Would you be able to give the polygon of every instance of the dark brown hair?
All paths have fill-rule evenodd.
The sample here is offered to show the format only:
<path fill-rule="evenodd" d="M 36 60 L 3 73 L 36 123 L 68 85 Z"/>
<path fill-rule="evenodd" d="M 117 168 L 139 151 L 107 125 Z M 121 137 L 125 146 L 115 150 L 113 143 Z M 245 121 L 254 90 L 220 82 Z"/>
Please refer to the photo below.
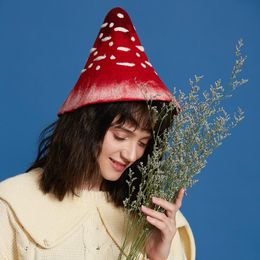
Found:
<path fill-rule="evenodd" d="M 100 170 L 97 161 L 97 157 L 101 149 L 104 137 L 112 122 L 116 116 L 120 116 L 116 123 L 122 125 L 127 122 L 131 124 L 135 127 L 139 127 L 146 130 L 151 131 L 155 123 L 150 111 L 145 101 L 134 101 L 130 102 L 125 102 L 103 103 L 85 106 L 74 111 L 61 115 L 57 120 L 42 131 L 39 140 L 38 153 L 36 158 L 27 171 L 40 167 L 44 169 L 40 179 L 40 188 L 45 193 L 53 193 L 59 200 L 63 200 L 64 196 L 70 193 L 77 196 L 77 190 L 88 187 L 89 188 L 93 187 L 98 179 Z M 129 169 L 126 169 L 119 179 L 115 181 L 102 180 L 101 190 L 107 191 L 111 200 L 118 206 L 123 206 L 123 200 L 128 196 L 128 187 L 126 182 L 128 178 Z M 137 178 L 136 185 L 136 192 L 141 178 L 140 173 L 137 167 L 140 161 L 146 162 L 148 155 L 152 153 L 153 139 L 151 138 L 146 148 L 143 156 L 131 166 Z M 159 111 L 162 110 L 163 102 L 153 102 Z M 165 122 L 161 130 L 167 128 L 169 123 Z M 132 199 L 136 199 L 133 195 Z"/>

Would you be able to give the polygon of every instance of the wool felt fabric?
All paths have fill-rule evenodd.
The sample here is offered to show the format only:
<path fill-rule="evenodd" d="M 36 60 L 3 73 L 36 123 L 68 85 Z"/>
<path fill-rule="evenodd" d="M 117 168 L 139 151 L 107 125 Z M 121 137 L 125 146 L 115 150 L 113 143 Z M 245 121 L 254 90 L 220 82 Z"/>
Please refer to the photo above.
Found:
<path fill-rule="evenodd" d="M 115 207 L 112 203 L 107 201 L 106 192 L 83 190 L 79 192 L 79 196 L 72 196 L 67 195 L 62 202 L 59 201 L 50 194 L 43 194 L 39 188 L 39 178 L 42 171 L 41 167 L 8 179 L 0 183 L 0 260 L 36 260 L 40 259 L 57 260 L 81 260 L 88 259 L 92 260 L 117 259 L 119 252 L 118 245 L 121 245 L 124 237 L 126 224 L 126 216 L 122 208 Z M 177 232 L 173 240 L 171 251 L 168 259 L 177 260 L 195 260 L 195 245 L 193 235 L 189 225 L 187 221 L 179 210 L 176 216 L 177 228 Z"/>
<path fill-rule="evenodd" d="M 60 109 L 57 115 L 61 115 L 66 112 L 70 112 L 85 105 L 110 102 L 131 101 L 149 100 L 172 101 L 179 107 L 177 102 L 159 77 L 148 58 L 130 18 L 127 12 L 121 8 L 117 7 L 108 12 L 101 27 L 93 46 L 90 51 L 89 57 L 82 71 L 76 84 L 66 100 Z"/>

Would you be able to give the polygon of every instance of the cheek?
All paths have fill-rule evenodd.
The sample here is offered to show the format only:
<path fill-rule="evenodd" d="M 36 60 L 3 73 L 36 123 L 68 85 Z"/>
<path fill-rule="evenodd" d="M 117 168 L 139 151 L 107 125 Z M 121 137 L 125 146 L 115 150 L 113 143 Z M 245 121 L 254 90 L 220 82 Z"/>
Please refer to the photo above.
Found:
<path fill-rule="evenodd" d="M 144 154 L 145 153 L 145 149 L 143 148 L 137 148 L 137 160 L 141 158 Z"/>
<path fill-rule="evenodd" d="M 109 154 L 114 152 L 120 148 L 120 144 L 114 140 L 112 134 L 108 131 L 105 136 L 103 142 L 101 149 L 101 152 L 104 154 Z"/>

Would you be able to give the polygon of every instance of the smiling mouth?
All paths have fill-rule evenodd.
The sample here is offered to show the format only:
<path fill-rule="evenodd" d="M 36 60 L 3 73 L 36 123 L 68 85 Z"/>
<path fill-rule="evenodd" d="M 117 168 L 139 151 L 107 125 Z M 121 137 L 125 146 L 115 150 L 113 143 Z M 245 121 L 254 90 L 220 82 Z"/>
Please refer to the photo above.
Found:
<path fill-rule="evenodd" d="M 111 160 L 113 168 L 118 171 L 123 171 L 126 167 L 128 165 L 124 164 L 123 164 L 111 158 L 108 158 Z"/>

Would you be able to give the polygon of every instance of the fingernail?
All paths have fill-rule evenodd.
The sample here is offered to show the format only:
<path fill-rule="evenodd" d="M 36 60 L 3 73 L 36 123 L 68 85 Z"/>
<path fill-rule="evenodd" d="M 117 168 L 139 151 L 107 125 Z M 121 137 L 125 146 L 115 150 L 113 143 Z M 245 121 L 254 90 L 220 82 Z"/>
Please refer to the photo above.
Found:
<path fill-rule="evenodd" d="M 157 201 L 157 198 L 156 197 L 152 197 L 152 201 L 155 202 Z"/>

